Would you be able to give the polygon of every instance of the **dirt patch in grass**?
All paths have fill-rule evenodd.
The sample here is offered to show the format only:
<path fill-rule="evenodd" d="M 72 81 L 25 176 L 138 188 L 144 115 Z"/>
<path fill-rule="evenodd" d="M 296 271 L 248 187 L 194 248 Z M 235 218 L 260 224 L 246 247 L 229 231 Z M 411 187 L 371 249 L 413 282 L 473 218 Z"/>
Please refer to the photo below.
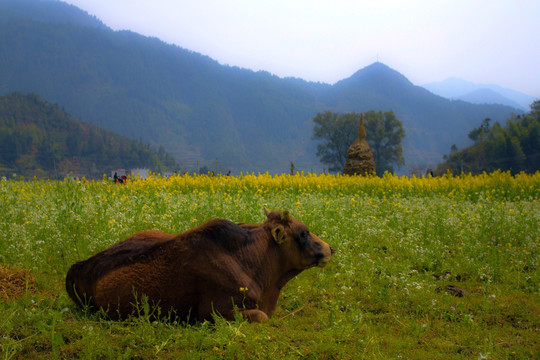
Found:
<path fill-rule="evenodd" d="M 0 264 L 0 300 L 13 300 L 18 298 L 28 291 L 33 291 L 36 284 L 35 280 L 30 271 L 25 269 L 14 266 L 8 266 Z"/>

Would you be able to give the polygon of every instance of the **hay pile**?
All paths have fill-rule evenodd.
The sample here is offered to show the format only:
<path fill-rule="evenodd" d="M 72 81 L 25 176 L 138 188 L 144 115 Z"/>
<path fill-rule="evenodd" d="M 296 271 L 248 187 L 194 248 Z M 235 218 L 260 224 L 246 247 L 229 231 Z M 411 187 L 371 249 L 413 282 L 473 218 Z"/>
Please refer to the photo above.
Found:
<path fill-rule="evenodd" d="M 27 291 L 32 290 L 36 283 L 34 278 L 29 270 L 24 269 L 14 266 L 7 266 L 0 264 L 0 299 L 11 300 L 18 298 L 23 295 Z"/>
<path fill-rule="evenodd" d="M 376 170 L 373 154 L 366 140 L 366 131 L 364 125 L 363 113 L 361 114 L 358 137 L 354 143 L 349 147 L 343 172 L 344 175 L 366 175 L 375 174 Z"/>

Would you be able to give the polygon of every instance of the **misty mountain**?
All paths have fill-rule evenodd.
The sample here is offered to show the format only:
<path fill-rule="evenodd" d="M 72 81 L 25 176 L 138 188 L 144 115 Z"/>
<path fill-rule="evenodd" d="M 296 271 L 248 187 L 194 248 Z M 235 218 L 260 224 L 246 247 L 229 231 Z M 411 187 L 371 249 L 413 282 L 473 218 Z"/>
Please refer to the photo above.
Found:
<path fill-rule="evenodd" d="M 73 116 L 134 139 L 141 139 L 157 148 L 161 145 L 181 163 L 190 169 L 216 162 L 234 171 L 257 171 L 286 172 L 292 160 L 298 170 L 319 171 L 324 167 L 316 157 L 316 144 L 312 139 L 312 118 L 320 111 L 359 112 L 372 110 L 393 111 L 403 123 L 406 133 L 403 145 L 406 167 L 428 167 L 438 164 L 453 143 L 462 146 L 468 145 L 467 133 L 488 117 L 495 121 L 503 122 L 517 109 L 499 105 L 475 105 L 461 101 L 451 101 L 412 84 L 405 76 L 381 63 L 374 63 L 333 85 L 309 82 L 295 78 L 280 78 L 271 74 L 222 65 L 206 56 L 128 31 L 113 31 L 91 16 L 81 17 L 81 10 L 55 2 L 0 0 L 0 88 L 0 95 L 14 91 L 36 93 L 49 102 L 60 104 Z M 6 7 L 17 8 L 18 4 L 39 6 L 40 11 L 4 11 Z M 51 6 L 47 12 L 41 8 Z"/>
<path fill-rule="evenodd" d="M 454 77 L 442 81 L 421 85 L 435 94 L 442 96 L 449 99 L 459 99 L 477 104 L 501 104 L 514 107 L 524 111 L 530 111 L 529 107 L 535 99 L 535 97 L 511 89 L 507 89 L 497 85 L 489 84 L 478 84 Z"/>

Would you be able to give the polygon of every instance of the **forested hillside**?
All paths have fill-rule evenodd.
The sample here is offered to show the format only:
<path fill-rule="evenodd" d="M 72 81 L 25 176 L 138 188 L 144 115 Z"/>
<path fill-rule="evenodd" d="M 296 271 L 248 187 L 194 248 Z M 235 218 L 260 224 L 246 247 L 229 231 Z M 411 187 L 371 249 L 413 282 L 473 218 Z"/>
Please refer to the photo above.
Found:
<path fill-rule="evenodd" d="M 62 110 L 59 106 L 46 103 L 36 95 L 11 94 L 0 97 L 0 175 L 7 176 L 14 174 L 52 178 L 60 178 L 72 172 L 77 175 L 83 175 L 90 178 L 101 178 L 104 173 L 109 174 L 112 169 L 123 168 L 148 168 L 156 172 L 179 169 L 176 161 L 161 148 L 156 152 L 147 145 L 96 127 L 73 118 Z"/>
<path fill-rule="evenodd" d="M 487 117 L 501 122 L 518 110 L 498 105 L 476 105 L 444 99 L 410 83 L 404 76 L 380 63 L 372 64 L 348 78 L 333 85 L 307 82 L 300 79 L 280 78 L 265 72 L 258 72 L 222 65 L 206 56 L 127 31 L 112 31 L 93 17 L 86 15 L 87 21 L 81 21 L 81 11 L 63 7 L 57 2 L 1 0 L 0 6 L 0 41 L 0 95 L 16 91 L 36 93 L 49 102 L 61 104 L 73 116 L 134 139 L 141 139 L 157 148 L 161 145 L 182 164 L 191 169 L 213 163 L 220 164 L 233 171 L 257 171 L 286 172 L 293 160 L 298 170 L 322 170 L 326 165 L 320 164 L 316 156 L 316 144 L 313 140 L 313 117 L 320 111 L 346 112 L 393 111 L 403 123 L 406 135 L 403 144 L 406 172 L 408 166 L 433 167 L 452 144 L 468 146 L 467 133 Z M 29 6 L 39 6 L 39 11 L 18 11 L 3 12 L 6 7 L 17 8 L 19 3 Z M 43 11 L 49 5 L 53 10 Z"/>
<path fill-rule="evenodd" d="M 74 6 L 61 1 L 51 0 L 0 0 L 0 21 L 8 21 L 14 19 L 24 19 L 45 22 L 64 23 L 68 23 L 79 26 L 85 26 L 105 28 L 107 27 L 97 18 Z"/>
<path fill-rule="evenodd" d="M 532 104 L 530 113 L 509 118 L 503 125 L 497 122 L 492 124 L 491 119 L 486 118 L 478 128 L 472 130 L 469 134 L 469 138 L 474 141 L 473 145 L 460 150 L 456 146 L 452 147 L 450 155 L 444 157 L 446 161 L 437 167 L 437 173 L 441 174 L 449 170 L 456 174 L 464 172 L 476 174 L 486 171 L 491 172 L 499 169 L 503 171 L 510 171 L 514 174 L 522 171 L 532 173 L 540 170 L 540 99 Z"/>

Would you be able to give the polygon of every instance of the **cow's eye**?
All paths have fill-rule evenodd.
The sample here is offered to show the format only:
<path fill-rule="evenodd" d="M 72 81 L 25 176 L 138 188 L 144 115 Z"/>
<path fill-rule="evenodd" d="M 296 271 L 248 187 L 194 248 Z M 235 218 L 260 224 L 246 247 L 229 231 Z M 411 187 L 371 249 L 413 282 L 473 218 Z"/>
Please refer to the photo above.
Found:
<path fill-rule="evenodd" d="M 309 233 L 306 231 L 302 231 L 300 235 L 300 238 L 302 242 L 303 243 L 307 242 L 309 237 Z"/>

